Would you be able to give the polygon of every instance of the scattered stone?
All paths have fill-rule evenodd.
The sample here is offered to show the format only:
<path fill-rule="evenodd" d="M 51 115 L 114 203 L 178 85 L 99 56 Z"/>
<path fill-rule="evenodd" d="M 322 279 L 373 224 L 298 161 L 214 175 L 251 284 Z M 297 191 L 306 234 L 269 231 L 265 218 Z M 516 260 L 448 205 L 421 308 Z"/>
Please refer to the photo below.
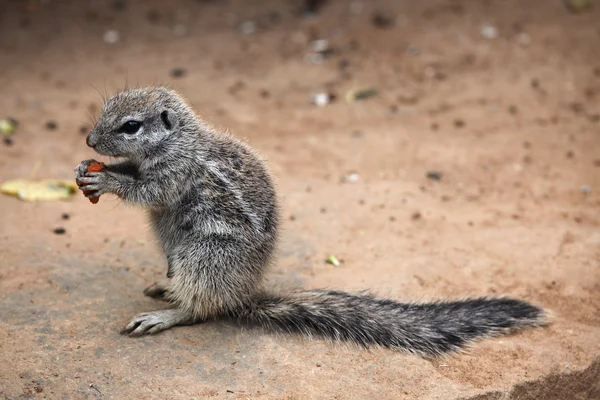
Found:
<path fill-rule="evenodd" d="M 14 142 L 12 135 L 8 135 L 10 136 L 5 136 L 3 139 L 3 143 L 7 146 L 11 146 L 15 143 Z"/>
<path fill-rule="evenodd" d="M 454 122 L 454 126 L 457 128 L 461 128 L 465 126 L 465 124 L 464 120 L 460 119 L 456 119 Z"/>
<path fill-rule="evenodd" d="M 439 124 L 434 122 L 435 123 L 432 123 L 430 128 L 431 128 L 432 131 L 437 131 L 439 128 Z"/>
<path fill-rule="evenodd" d="M 302 13 L 306 15 L 311 16 L 317 14 L 321 8 L 326 2 L 326 0 L 305 0 L 302 9 Z"/>
<path fill-rule="evenodd" d="M 412 221 L 413 220 L 417 220 L 421 219 L 422 216 L 420 212 L 418 211 L 414 212 L 411 216 Z"/>
<path fill-rule="evenodd" d="M 343 178 L 343 182 L 346 183 L 354 183 L 358 182 L 359 178 L 359 177 L 358 173 L 350 173 Z"/>
<path fill-rule="evenodd" d="M 81 126 L 79 130 L 80 134 L 85 135 L 87 135 L 89 130 L 88 131 L 88 127 L 84 126 Z"/>
<path fill-rule="evenodd" d="M 329 104 L 333 99 L 335 97 L 327 93 L 318 93 L 320 94 L 316 94 L 311 97 L 311 103 L 319 107 L 324 107 Z"/>
<path fill-rule="evenodd" d="M 114 44 L 120 41 L 120 35 L 118 31 L 116 30 L 108 30 L 110 31 L 106 31 L 103 37 L 104 42 L 108 44 Z"/>
<path fill-rule="evenodd" d="M 538 89 L 540 86 L 539 80 L 535 78 L 533 78 L 530 83 L 531 87 L 535 89 Z"/>
<path fill-rule="evenodd" d="M 55 121 L 51 120 L 46 122 L 46 128 L 49 130 L 53 130 L 57 129 L 58 125 Z"/>
<path fill-rule="evenodd" d="M 69 220 L 70 218 L 70 214 L 66 213 L 63 213 L 61 216 L 63 220 Z"/>
<path fill-rule="evenodd" d="M 53 232 L 58 235 L 62 235 L 66 233 L 66 229 L 62 227 L 59 227 L 55 228 Z"/>
<path fill-rule="evenodd" d="M 317 39 L 319 40 L 315 40 L 311 43 L 313 51 L 317 52 L 321 52 L 325 51 L 329 49 L 329 44 L 328 40 L 324 39 Z"/>
<path fill-rule="evenodd" d="M 238 32 L 244 35 L 249 35 L 255 33 L 257 29 L 257 25 L 255 21 L 249 20 L 250 21 L 245 21 L 238 25 Z"/>
<path fill-rule="evenodd" d="M 381 12 L 377 12 L 373 14 L 372 18 L 372 22 L 375 27 L 381 29 L 388 29 L 393 27 L 395 22 L 393 17 L 389 14 Z"/>
<path fill-rule="evenodd" d="M 499 34 L 498 30 L 495 26 L 489 25 L 483 25 L 480 30 L 480 35 L 486 39 L 492 40 L 497 38 Z"/>
<path fill-rule="evenodd" d="M 586 194 L 591 192 L 592 191 L 592 187 L 589 185 L 583 185 L 580 187 L 580 191 L 583 193 L 587 193 Z"/>
<path fill-rule="evenodd" d="M 585 110 L 585 108 L 583 104 L 579 102 L 571 102 L 569 105 L 569 107 L 573 113 L 578 114 L 580 114 L 584 112 Z"/>
<path fill-rule="evenodd" d="M 322 54 L 318 53 L 308 53 L 310 54 L 306 54 L 305 59 L 309 62 L 313 64 L 321 64 L 324 62 L 325 58 Z"/>
<path fill-rule="evenodd" d="M 306 55 L 306 59 L 310 62 L 314 64 L 319 64 L 323 63 L 325 59 L 334 54 L 333 50 L 329 45 L 328 40 L 324 39 L 318 39 L 311 43 L 312 50 L 313 52 Z"/>
<path fill-rule="evenodd" d="M 428 171 L 426 175 L 428 179 L 436 181 L 440 181 L 442 178 L 442 173 L 438 171 Z"/>
<path fill-rule="evenodd" d="M 174 67 L 170 72 L 170 76 L 174 78 L 180 78 L 184 77 L 187 73 L 186 69 L 185 69 L 181 67 Z"/>
<path fill-rule="evenodd" d="M 508 109 L 509 113 L 513 115 L 515 115 L 518 113 L 518 109 L 517 106 L 513 105 L 510 105 Z"/>

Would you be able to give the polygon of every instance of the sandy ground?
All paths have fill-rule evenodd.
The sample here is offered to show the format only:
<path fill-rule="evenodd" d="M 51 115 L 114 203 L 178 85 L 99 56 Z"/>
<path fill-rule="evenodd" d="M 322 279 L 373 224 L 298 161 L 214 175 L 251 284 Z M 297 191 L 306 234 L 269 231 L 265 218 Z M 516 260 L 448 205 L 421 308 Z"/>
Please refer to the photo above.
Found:
<path fill-rule="evenodd" d="M 600 7 L 573 15 L 557 0 L 421 1 L 327 1 L 314 17 L 301 16 L 295 1 L 173 1 L 168 7 L 156 2 L 3 1 L 0 5 L 0 117 L 15 117 L 20 123 L 12 145 L 0 144 L 0 181 L 29 176 L 38 162 L 37 178 L 73 178 L 72 169 L 80 160 L 94 157 L 79 129 L 98 113 L 102 97 L 131 84 L 167 83 L 184 94 L 208 122 L 226 127 L 247 140 L 267 158 L 278 183 L 285 219 L 279 259 L 269 278 L 275 284 L 373 291 L 403 301 L 486 295 L 508 295 L 532 301 L 556 313 L 552 326 L 477 343 L 466 353 L 435 361 L 383 350 L 370 351 L 245 329 L 229 321 L 175 329 L 156 336 L 131 339 L 117 334 L 133 315 L 165 306 L 142 295 L 142 289 L 165 276 L 166 266 L 145 224 L 143 212 L 106 195 L 95 207 L 79 194 L 71 201 L 30 203 L 0 195 L 0 395 L 7 399 L 180 399 L 203 398 L 299 399 L 508 399 L 600 399 L 600 338 L 600 51 Z M 332 50 L 319 65 L 306 58 L 313 39 L 327 39 Z M 352 104 L 344 100 L 348 90 L 378 88 L 377 96 Z M 336 100 L 321 108 L 310 103 L 311 94 L 332 93 Z M 109 45 L 102 38 L 110 28 L 119 31 L 119 41 Z M 254 21 L 255 33 L 240 32 L 239 23 Z M 323 262 L 331 253 L 343 261 L 339 268 Z M 441 181 L 427 179 L 428 171 L 441 172 Z M 173 77 L 173 68 L 183 68 L 183 76 Z M 357 174 L 357 182 L 343 181 L 350 174 Z M 63 236 L 53 233 L 58 226 L 67 229 Z"/>

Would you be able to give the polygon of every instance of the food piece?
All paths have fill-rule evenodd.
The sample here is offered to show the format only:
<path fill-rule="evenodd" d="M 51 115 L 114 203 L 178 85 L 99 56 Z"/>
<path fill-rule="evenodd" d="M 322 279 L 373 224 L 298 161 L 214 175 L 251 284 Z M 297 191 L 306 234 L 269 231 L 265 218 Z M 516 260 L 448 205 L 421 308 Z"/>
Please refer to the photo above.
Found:
<path fill-rule="evenodd" d="M 87 172 L 98 172 L 102 171 L 105 167 L 104 163 L 94 161 L 90 163 L 87 169 Z M 89 199 L 92 204 L 97 204 L 99 200 L 99 197 L 91 197 Z M 83 194 L 87 197 L 87 195 L 91 193 L 90 191 L 83 190 Z M 84 186 L 86 185 L 81 185 Z"/>
<path fill-rule="evenodd" d="M 27 179 L 15 179 L 4 182 L 0 187 L 0 191 L 5 194 L 14 196 L 24 201 L 66 200 L 70 199 L 77 190 L 77 185 L 70 180 L 54 180 L 52 179 L 36 181 Z"/>

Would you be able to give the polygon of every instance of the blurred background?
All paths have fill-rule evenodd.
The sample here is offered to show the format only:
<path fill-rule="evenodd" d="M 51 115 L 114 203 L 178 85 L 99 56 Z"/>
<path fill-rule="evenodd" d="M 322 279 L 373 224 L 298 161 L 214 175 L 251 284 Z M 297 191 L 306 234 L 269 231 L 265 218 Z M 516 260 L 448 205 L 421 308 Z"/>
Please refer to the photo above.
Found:
<path fill-rule="evenodd" d="M 464 398 L 496 390 L 508 390 L 516 383 L 563 371 L 570 397 L 580 389 L 567 383 L 594 378 L 588 367 L 597 356 L 600 327 L 599 235 L 600 149 L 600 6 L 596 0 L 209 0 L 135 1 L 1 0 L 0 9 L 0 183 L 12 180 L 73 179 L 72 167 L 95 154 L 85 146 L 85 137 L 105 98 L 128 86 L 166 84 L 184 95 L 208 123 L 228 129 L 251 144 L 266 158 L 278 182 L 284 222 L 280 256 L 270 279 L 275 284 L 374 291 L 404 301 L 475 295 L 511 295 L 541 304 L 560 315 L 555 325 L 502 341 L 483 342 L 473 356 L 464 355 L 444 364 L 383 352 L 372 353 L 239 330 L 233 323 L 176 329 L 159 336 L 133 341 L 118 337 L 118 330 L 132 315 L 161 306 L 141 295 L 142 289 L 163 276 L 166 270 L 140 211 L 106 195 L 93 206 L 78 192 L 65 201 L 24 201 L 7 193 L 0 195 L 0 331 L 0 395 L 58 398 L 160 398 L 217 397 L 290 398 L 363 398 L 376 390 L 380 398 L 397 398 L 398 393 L 420 398 Z M 550 391 L 537 398 L 556 398 L 557 385 Z M 570 378 L 570 371 L 588 371 Z"/>

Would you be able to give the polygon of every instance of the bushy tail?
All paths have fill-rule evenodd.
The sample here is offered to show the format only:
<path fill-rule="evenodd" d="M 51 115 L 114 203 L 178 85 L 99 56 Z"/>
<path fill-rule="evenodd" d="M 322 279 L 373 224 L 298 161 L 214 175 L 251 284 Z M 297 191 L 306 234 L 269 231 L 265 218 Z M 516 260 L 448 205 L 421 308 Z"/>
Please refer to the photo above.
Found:
<path fill-rule="evenodd" d="M 339 291 L 311 290 L 284 296 L 262 294 L 240 317 L 268 328 L 296 332 L 309 337 L 319 336 L 334 340 L 348 341 L 367 348 L 373 345 L 430 356 L 458 351 L 477 338 L 508 333 L 522 328 L 547 325 L 547 316 L 543 309 L 522 301 L 505 298 L 480 298 L 457 301 L 444 301 L 429 303 L 400 303 L 390 300 L 376 298 L 367 294 L 351 294 Z"/>

